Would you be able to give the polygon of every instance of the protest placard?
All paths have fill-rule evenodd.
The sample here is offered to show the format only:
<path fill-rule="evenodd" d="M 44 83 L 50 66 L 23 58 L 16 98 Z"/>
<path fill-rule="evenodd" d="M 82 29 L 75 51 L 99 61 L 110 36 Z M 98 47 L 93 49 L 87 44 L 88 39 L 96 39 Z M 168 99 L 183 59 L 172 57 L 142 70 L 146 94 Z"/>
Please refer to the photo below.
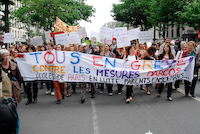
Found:
<path fill-rule="evenodd" d="M 90 39 L 92 39 L 92 37 L 96 37 L 97 42 L 100 42 L 99 32 L 91 31 L 90 35 Z"/>
<path fill-rule="evenodd" d="M 80 44 L 81 42 L 81 38 L 80 40 L 79 36 L 77 32 L 71 32 L 69 35 L 69 44 Z"/>
<path fill-rule="evenodd" d="M 37 36 L 31 39 L 30 40 L 30 44 L 36 46 L 44 44 L 43 43 L 42 37 L 41 36 Z"/>
<path fill-rule="evenodd" d="M 50 36 L 51 31 L 46 31 L 45 33 L 45 37 L 46 41 L 48 41 L 52 40 L 51 34 Z"/>
<path fill-rule="evenodd" d="M 176 62 L 172 60 L 168 60 L 164 61 L 160 60 L 131 60 L 125 61 L 122 59 L 93 55 L 69 51 L 42 51 L 36 54 L 35 52 L 31 53 L 23 53 L 24 56 L 20 58 L 16 58 L 20 71 L 22 76 L 25 81 L 38 80 L 51 80 L 56 81 L 77 82 L 108 83 L 112 84 L 135 85 L 148 84 L 163 83 L 167 83 L 175 81 L 179 79 L 185 80 L 192 81 L 193 77 L 195 57 L 192 56 L 181 59 Z"/>
<path fill-rule="evenodd" d="M 139 33 L 139 43 L 142 43 L 153 42 L 153 33 L 150 31 L 143 31 Z"/>
<path fill-rule="evenodd" d="M 14 41 L 14 33 L 4 33 L 4 43 L 13 43 Z"/>
<path fill-rule="evenodd" d="M 139 38 L 139 36 L 140 28 L 134 28 L 136 29 L 132 29 L 128 31 L 128 33 L 130 41 L 133 40 L 135 40 Z"/>
<path fill-rule="evenodd" d="M 65 45 L 65 46 L 69 44 L 68 34 L 67 33 L 63 33 L 61 34 L 57 34 L 55 35 L 55 39 L 56 45 L 61 44 L 61 45 Z"/>
<path fill-rule="evenodd" d="M 105 39 L 112 40 L 113 34 L 113 32 L 114 30 L 110 28 L 105 27 L 101 27 L 100 29 L 100 33 L 99 36 L 100 34 L 100 39 Z"/>
<path fill-rule="evenodd" d="M 82 37 L 87 37 L 87 33 L 85 27 L 83 27 L 77 30 L 77 32 L 78 34 L 80 39 L 84 38 Z"/>
<path fill-rule="evenodd" d="M 125 35 L 127 35 L 127 27 L 118 27 L 120 28 L 115 28 L 114 31 L 114 36 L 115 38 Z"/>
<path fill-rule="evenodd" d="M 112 39 L 100 38 L 100 43 L 102 43 L 103 45 L 104 41 L 105 39 L 105 43 L 108 44 L 112 44 Z"/>
<path fill-rule="evenodd" d="M 116 38 L 117 40 L 117 48 L 121 48 L 124 47 L 132 45 L 130 44 L 129 35 L 123 35 L 121 36 L 120 36 Z"/>

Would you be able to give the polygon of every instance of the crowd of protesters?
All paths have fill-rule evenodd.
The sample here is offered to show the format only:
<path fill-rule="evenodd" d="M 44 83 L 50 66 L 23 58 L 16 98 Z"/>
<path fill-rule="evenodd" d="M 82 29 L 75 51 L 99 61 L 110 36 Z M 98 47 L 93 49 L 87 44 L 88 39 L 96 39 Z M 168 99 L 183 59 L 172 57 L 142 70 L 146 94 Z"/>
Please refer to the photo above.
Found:
<path fill-rule="evenodd" d="M 56 103 L 60 104 L 62 99 L 66 97 L 70 97 L 72 93 L 76 93 L 76 87 L 81 87 L 81 103 L 84 103 L 86 98 L 86 92 L 90 93 L 92 98 L 96 97 L 95 95 L 98 88 L 101 95 L 104 91 L 105 87 L 109 96 L 113 96 L 113 84 L 105 83 L 68 82 L 62 81 L 36 81 L 38 80 L 28 82 L 24 81 L 20 74 L 19 70 L 17 66 L 16 58 L 19 53 L 33 52 L 40 51 L 50 51 L 54 50 L 61 51 L 76 51 L 82 53 L 90 54 L 122 59 L 127 61 L 128 60 L 132 61 L 137 60 L 173 60 L 175 61 L 188 56 L 194 56 L 195 58 L 194 78 L 193 78 L 192 82 L 179 80 L 173 82 L 165 83 L 159 83 L 155 86 L 158 92 L 157 96 L 160 97 L 165 85 L 167 86 L 167 99 L 172 102 L 172 91 L 178 89 L 180 83 L 184 82 L 185 88 L 185 95 L 188 96 L 189 94 L 193 97 L 195 97 L 195 87 L 198 77 L 199 60 L 200 50 L 200 43 L 196 43 L 193 41 L 188 42 L 184 41 L 178 43 L 174 41 L 170 41 L 170 39 L 166 38 L 163 44 L 157 43 L 149 47 L 148 48 L 146 43 L 142 44 L 138 44 L 134 42 L 131 43 L 131 46 L 124 48 L 117 48 L 117 42 L 115 38 L 112 44 L 98 45 L 89 45 L 86 43 L 69 45 L 65 46 L 61 44 L 55 45 L 51 42 L 46 45 L 38 46 L 36 47 L 32 45 L 13 46 L 7 47 L 3 46 L 0 51 L 1 58 L 3 59 L 2 64 L 2 74 L 3 78 L 2 97 L 5 99 L 13 98 L 17 104 L 22 100 L 21 91 L 22 87 L 24 91 L 24 96 L 27 100 L 25 104 L 28 105 L 32 103 L 37 103 L 38 88 L 43 89 L 45 84 L 47 89 L 46 94 L 52 96 L 56 95 L 57 100 Z M 126 89 L 126 103 L 130 103 L 133 99 L 133 95 L 134 87 L 138 87 L 142 90 L 146 90 L 146 95 L 151 95 L 151 88 L 152 84 L 138 85 L 127 85 L 117 84 L 117 94 L 120 95 L 123 93 L 123 89 Z"/>

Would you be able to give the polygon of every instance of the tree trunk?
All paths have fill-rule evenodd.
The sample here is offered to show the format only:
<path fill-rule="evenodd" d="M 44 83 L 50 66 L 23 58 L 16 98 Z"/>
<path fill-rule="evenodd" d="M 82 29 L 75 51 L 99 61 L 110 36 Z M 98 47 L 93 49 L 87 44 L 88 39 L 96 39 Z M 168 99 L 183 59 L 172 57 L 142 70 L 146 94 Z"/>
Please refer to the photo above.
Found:
<path fill-rule="evenodd" d="M 9 15 L 8 17 L 9 11 L 8 7 L 9 5 L 9 0 L 6 0 L 5 3 L 5 9 L 4 14 L 5 18 L 4 16 L 5 28 L 5 33 L 9 33 Z"/>

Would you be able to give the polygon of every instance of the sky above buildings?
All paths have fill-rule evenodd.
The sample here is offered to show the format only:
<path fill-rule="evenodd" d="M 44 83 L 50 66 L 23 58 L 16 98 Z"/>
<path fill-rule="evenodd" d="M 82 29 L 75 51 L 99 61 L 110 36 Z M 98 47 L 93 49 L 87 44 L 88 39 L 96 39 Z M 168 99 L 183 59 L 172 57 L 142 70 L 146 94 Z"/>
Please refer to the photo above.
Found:
<path fill-rule="evenodd" d="M 114 4 L 118 4 L 120 3 L 119 0 L 87 0 L 84 2 L 88 5 L 92 5 L 96 10 L 95 14 L 94 12 L 95 17 L 91 17 L 90 20 L 93 22 L 80 21 L 79 23 L 81 27 L 85 27 L 87 32 L 87 35 L 90 36 L 91 31 L 99 32 L 100 31 L 100 27 L 102 27 L 105 23 L 109 22 L 113 22 L 114 21 L 111 15 L 112 5 L 112 4 L 116 3 Z"/>

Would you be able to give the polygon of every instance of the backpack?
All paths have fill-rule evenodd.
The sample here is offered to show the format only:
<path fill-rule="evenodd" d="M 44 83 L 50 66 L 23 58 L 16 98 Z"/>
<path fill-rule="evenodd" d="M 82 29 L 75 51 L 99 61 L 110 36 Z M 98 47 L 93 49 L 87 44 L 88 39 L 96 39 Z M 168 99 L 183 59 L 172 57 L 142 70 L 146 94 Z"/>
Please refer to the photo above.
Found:
<path fill-rule="evenodd" d="M 14 101 L 10 98 L 8 99 L 1 99 L 0 104 L 0 134 L 16 134 L 17 121 L 16 106 Z"/>

